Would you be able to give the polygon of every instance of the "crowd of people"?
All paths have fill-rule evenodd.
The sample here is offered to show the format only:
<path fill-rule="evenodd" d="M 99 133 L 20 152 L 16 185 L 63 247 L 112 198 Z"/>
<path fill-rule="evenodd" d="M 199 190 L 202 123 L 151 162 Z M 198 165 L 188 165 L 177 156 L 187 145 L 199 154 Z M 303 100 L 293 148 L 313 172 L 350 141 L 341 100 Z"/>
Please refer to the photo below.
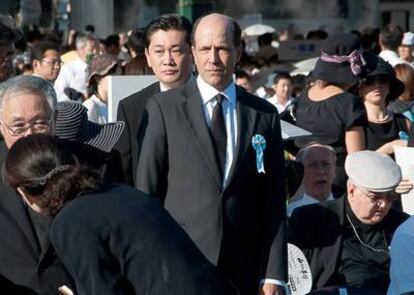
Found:
<path fill-rule="evenodd" d="M 33 34 L 26 47 L 17 48 L 26 38 L 4 15 L 0 17 L 0 160 L 3 169 L 0 185 L 0 294 L 200 294 L 281 295 L 290 293 L 288 243 L 296 245 L 304 253 L 312 273 L 312 294 L 414 294 L 413 220 L 402 209 L 400 196 L 412 190 L 413 185 L 394 160 L 394 147 L 414 147 L 414 80 L 413 57 L 414 35 L 391 23 L 377 32 L 377 38 L 355 31 L 348 33 L 311 32 L 307 38 L 321 40 L 321 51 L 311 72 L 304 76 L 278 70 L 278 52 L 271 33 L 258 37 L 259 51 L 254 57 L 245 53 L 242 28 L 232 17 L 212 12 L 192 22 L 176 13 L 157 16 L 144 28 L 99 39 L 90 25 L 87 32 L 70 32 L 68 42 L 61 42 L 56 34 Z M 117 122 L 108 122 L 108 75 L 155 75 L 158 81 L 119 101 Z M 282 140 L 281 119 L 308 131 L 311 135 Z M 269 72 L 269 81 L 257 85 L 257 74 Z"/>

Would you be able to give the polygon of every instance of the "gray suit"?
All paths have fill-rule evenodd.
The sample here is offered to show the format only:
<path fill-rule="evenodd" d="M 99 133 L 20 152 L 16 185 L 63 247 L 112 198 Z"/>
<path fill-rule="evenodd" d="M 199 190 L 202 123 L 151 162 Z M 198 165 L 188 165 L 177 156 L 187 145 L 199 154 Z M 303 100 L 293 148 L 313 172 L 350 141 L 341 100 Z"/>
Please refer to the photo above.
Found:
<path fill-rule="evenodd" d="M 143 142 L 137 173 L 137 187 L 145 192 L 158 198 L 211 262 L 219 266 L 240 290 L 242 294 L 254 294 L 257 290 L 259 278 L 269 278 L 286 280 L 285 201 L 284 172 L 284 163 L 279 121 L 277 110 L 267 102 L 249 94 L 240 88 L 236 87 L 238 126 L 238 142 L 228 180 L 224 189 L 216 158 L 212 141 L 204 115 L 199 90 L 194 80 L 179 88 L 155 95 L 147 104 L 148 124 Z M 256 163 L 256 154 L 251 144 L 251 139 L 256 134 L 261 134 L 266 140 L 266 148 L 264 152 L 264 163 L 266 174 L 257 174 Z"/>

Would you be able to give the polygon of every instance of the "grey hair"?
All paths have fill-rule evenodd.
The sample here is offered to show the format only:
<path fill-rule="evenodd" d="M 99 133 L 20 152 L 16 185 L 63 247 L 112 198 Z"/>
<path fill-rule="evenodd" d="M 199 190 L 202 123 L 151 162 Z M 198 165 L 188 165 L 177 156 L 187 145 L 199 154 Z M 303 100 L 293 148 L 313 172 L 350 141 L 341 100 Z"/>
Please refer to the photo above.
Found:
<path fill-rule="evenodd" d="M 9 98 L 11 94 L 22 92 L 34 93 L 42 95 L 46 100 L 51 109 L 52 113 L 54 112 L 57 103 L 57 99 L 55 91 L 51 83 L 41 78 L 34 76 L 25 75 L 21 75 L 9 79 L 0 84 L 0 117 L 2 116 L 2 112 L 4 101 L 5 99 Z"/>
<path fill-rule="evenodd" d="M 317 148 L 315 147 L 326 149 L 327 151 L 331 153 L 332 159 L 335 164 L 336 162 L 336 152 L 331 146 L 322 144 L 315 142 L 311 142 L 304 147 L 300 149 L 296 156 L 297 161 L 298 161 L 303 164 L 304 164 L 309 152 L 312 148 Z"/>
<path fill-rule="evenodd" d="M 96 35 L 90 33 L 86 34 L 82 33 L 79 33 L 76 38 L 75 45 L 77 50 L 78 50 L 86 46 L 88 40 L 97 41 L 98 41 L 98 39 Z"/>

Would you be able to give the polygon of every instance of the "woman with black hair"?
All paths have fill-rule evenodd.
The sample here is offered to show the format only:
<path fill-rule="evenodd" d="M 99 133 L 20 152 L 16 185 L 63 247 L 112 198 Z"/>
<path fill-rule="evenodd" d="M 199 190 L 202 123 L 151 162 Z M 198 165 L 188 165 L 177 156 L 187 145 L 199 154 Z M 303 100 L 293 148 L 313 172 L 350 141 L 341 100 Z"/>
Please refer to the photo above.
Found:
<path fill-rule="evenodd" d="M 103 185 L 100 176 L 90 169 L 80 165 L 75 158 L 64 153 L 60 139 L 45 135 L 32 135 L 17 141 L 9 151 L 4 167 L 4 175 L 9 184 L 20 194 L 29 207 L 38 212 L 48 215 L 53 218 L 49 230 L 49 239 L 57 255 L 75 281 L 76 293 L 80 295 L 148 294 L 237 294 L 233 288 L 215 268 L 212 264 L 208 262 L 186 234 L 156 200 L 128 186 L 122 185 Z"/>

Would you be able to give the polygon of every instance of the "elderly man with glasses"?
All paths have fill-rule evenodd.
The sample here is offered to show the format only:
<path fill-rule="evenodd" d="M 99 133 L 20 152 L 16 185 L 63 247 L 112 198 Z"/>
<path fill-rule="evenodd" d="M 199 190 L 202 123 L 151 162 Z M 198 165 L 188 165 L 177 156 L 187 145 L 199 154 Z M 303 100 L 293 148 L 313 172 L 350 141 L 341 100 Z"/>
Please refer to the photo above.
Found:
<path fill-rule="evenodd" d="M 345 288 L 353 294 L 385 294 L 389 283 L 389 267 L 390 263 L 389 246 L 394 232 L 401 223 L 408 218 L 407 214 L 392 208 L 393 201 L 399 196 L 395 194 L 395 189 L 401 180 L 401 172 L 399 167 L 390 157 L 371 151 L 361 151 L 349 155 L 345 163 L 345 169 L 349 179 L 347 185 L 347 194 L 341 198 L 331 201 L 323 202 L 318 205 L 310 205 L 297 208 L 292 214 L 289 225 L 290 242 L 298 246 L 305 254 L 311 267 L 315 294 L 338 294 L 337 288 Z"/>
<path fill-rule="evenodd" d="M 3 276 L 15 284 L 28 288 L 37 294 L 58 294 L 58 288 L 63 285 L 73 288 L 72 280 L 55 256 L 47 241 L 49 219 L 36 213 L 25 205 L 11 188 L 3 182 L 3 178 L 0 174 L 0 278 Z M 16 76 L 0 84 L 0 131 L 4 141 L 0 142 L 0 165 L 2 166 L 10 148 L 16 141 L 33 133 L 41 133 L 54 134 L 55 106 L 57 102 L 56 95 L 51 83 L 41 78 L 34 76 Z M 112 155 L 84 144 L 65 140 L 64 146 L 83 164 L 91 167 L 101 174 L 105 181 L 110 181 L 114 179 L 111 173 L 116 173 L 116 169 L 114 169 Z M 3 294 L 1 287 L 0 280 L 0 293 Z M 8 294 L 18 294 L 12 292 Z"/>

